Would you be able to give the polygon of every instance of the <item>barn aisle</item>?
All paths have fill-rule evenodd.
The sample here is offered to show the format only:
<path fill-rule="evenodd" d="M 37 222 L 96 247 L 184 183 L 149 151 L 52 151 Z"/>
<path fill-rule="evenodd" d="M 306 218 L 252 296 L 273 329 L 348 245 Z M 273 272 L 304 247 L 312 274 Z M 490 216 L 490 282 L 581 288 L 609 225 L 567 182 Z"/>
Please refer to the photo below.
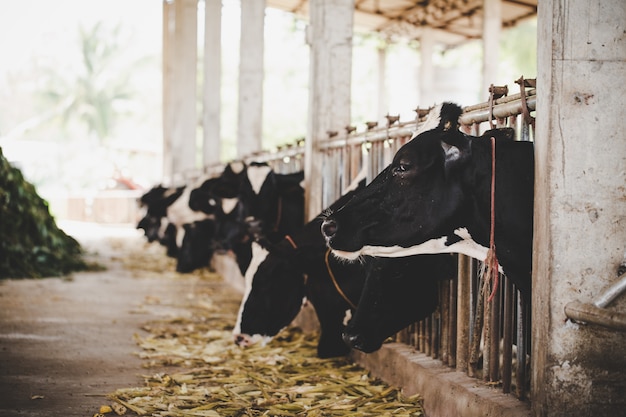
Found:
<path fill-rule="evenodd" d="M 11 280 L 0 282 L 0 416 L 92 416 L 102 411 L 116 412 L 99 407 L 124 405 L 126 415 L 182 416 L 279 415 L 385 415 L 418 416 L 422 411 L 419 396 L 404 398 L 397 389 L 386 385 L 346 359 L 320 360 L 315 357 L 316 336 L 293 329 L 286 330 L 267 346 L 243 350 L 232 343 L 231 331 L 241 295 L 218 276 L 205 269 L 189 274 L 176 274 L 173 260 L 166 258 L 162 246 L 146 243 L 140 233 L 132 228 L 104 227 L 91 224 L 60 224 L 66 232 L 76 237 L 88 251 L 90 259 L 107 267 L 104 271 L 75 274 L 67 279 Z"/>
<path fill-rule="evenodd" d="M 59 223 L 60 227 L 77 239 L 89 254 L 88 259 L 107 267 L 105 271 L 77 273 L 67 278 L 50 278 L 35 280 L 0 280 L 0 416 L 93 416 L 102 404 L 107 404 L 106 394 L 121 387 L 143 385 L 143 362 L 136 354 L 139 349 L 132 336 L 146 334 L 140 327 L 148 321 L 163 317 L 184 317 L 196 297 L 212 284 L 200 274 L 174 274 L 173 262 L 165 257 L 162 247 L 147 244 L 139 232 L 131 227 L 106 227 L 85 223 Z"/>

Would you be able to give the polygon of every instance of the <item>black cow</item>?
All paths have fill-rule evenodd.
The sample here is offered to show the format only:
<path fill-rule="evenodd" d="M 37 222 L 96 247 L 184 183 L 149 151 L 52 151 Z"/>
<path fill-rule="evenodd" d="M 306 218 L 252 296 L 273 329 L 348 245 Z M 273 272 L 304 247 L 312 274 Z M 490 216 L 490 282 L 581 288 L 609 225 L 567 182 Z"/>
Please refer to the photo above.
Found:
<path fill-rule="evenodd" d="M 237 323 L 234 330 L 236 344 L 244 346 L 262 340 L 269 340 L 292 321 L 301 309 L 305 298 L 311 302 L 319 319 L 321 331 L 318 349 L 318 357 L 333 357 L 347 354 L 350 348 L 341 340 L 347 310 L 352 311 L 365 282 L 366 270 L 377 272 L 381 269 L 388 271 L 396 285 L 385 287 L 382 293 L 384 300 L 379 315 L 373 318 L 359 342 L 359 347 L 371 351 L 378 349 L 386 338 L 413 322 L 424 318 L 437 307 L 437 279 L 452 277 L 454 263 L 450 255 L 418 256 L 397 260 L 390 260 L 375 268 L 384 262 L 370 257 L 362 263 L 347 263 L 330 256 L 323 237 L 319 230 L 322 221 L 319 217 L 304 226 L 302 230 L 287 237 L 277 244 L 265 249 L 253 243 L 254 255 L 246 276 L 246 292 L 241 304 Z M 352 196 L 347 195 L 334 204 L 333 208 L 340 207 Z"/>
<path fill-rule="evenodd" d="M 370 184 L 343 207 L 328 217 L 321 227 L 328 245 L 336 256 L 351 259 L 364 255 L 384 257 L 400 257 L 414 254 L 456 252 L 484 260 L 490 243 L 490 208 L 492 163 L 491 138 L 495 138 L 496 145 L 495 200 L 495 242 L 496 252 L 501 268 L 520 290 L 526 302 L 530 302 L 532 259 L 533 200 L 534 172 L 533 143 L 514 141 L 514 131 L 508 128 L 491 130 L 478 137 L 470 136 L 459 131 L 459 119 L 462 109 L 453 103 L 445 103 L 435 109 L 423 127 L 413 139 L 398 150 L 391 164 L 380 173 Z"/>

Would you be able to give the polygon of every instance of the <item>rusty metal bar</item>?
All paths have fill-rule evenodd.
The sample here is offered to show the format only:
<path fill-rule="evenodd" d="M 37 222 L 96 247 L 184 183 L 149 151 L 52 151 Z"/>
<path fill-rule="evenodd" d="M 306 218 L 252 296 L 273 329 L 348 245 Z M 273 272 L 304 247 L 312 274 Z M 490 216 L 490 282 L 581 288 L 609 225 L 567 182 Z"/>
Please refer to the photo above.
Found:
<path fill-rule="evenodd" d="M 492 301 L 492 305 L 490 318 L 491 324 L 490 348 L 489 352 L 490 358 L 489 381 L 499 381 L 499 369 L 500 347 L 501 310 L 502 284 L 500 284 L 496 290 L 497 291 Z M 500 283 L 502 280 L 502 274 L 499 277 Z"/>
<path fill-rule="evenodd" d="M 623 273 L 614 284 L 598 296 L 598 298 L 593 304 L 576 301 L 572 301 L 565 306 L 565 313 L 567 317 L 575 321 L 594 324 L 615 330 L 626 331 L 626 313 L 609 310 L 605 308 L 617 297 L 626 291 L 626 273 Z"/>
<path fill-rule="evenodd" d="M 450 343 L 449 336 L 449 332 L 450 322 L 449 318 L 450 314 L 450 289 L 448 281 L 444 281 L 439 283 L 440 290 L 439 294 L 441 315 L 441 333 L 440 337 L 441 345 L 441 352 L 440 357 L 443 363 L 447 365 L 449 364 L 449 352 L 448 348 Z"/>
<path fill-rule="evenodd" d="M 518 290 L 517 295 L 517 344 L 517 361 L 516 384 L 517 395 L 519 399 L 525 399 L 527 390 L 526 387 L 526 380 L 527 374 L 526 370 L 527 360 L 527 336 L 528 332 L 527 319 L 528 313 L 521 296 Z"/>
<path fill-rule="evenodd" d="M 511 282 L 506 276 L 504 279 L 504 292 L 503 333 L 503 364 L 501 372 L 502 376 L 502 391 L 508 394 L 511 390 L 512 356 L 512 351 L 513 313 L 514 309 L 513 304 L 513 287 Z"/>
<path fill-rule="evenodd" d="M 457 350 L 457 317 L 458 313 L 457 306 L 457 283 L 455 278 L 448 281 L 450 307 L 450 311 L 448 316 L 449 320 L 449 329 L 448 360 L 448 366 L 453 367 L 457 367 L 457 358 L 456 354 Z"/>
<path fill-rule="evenodd" d="M 472 259 L 468 256 L 458 254 L 458 261 L 457 296 L 457 326 L 456 369 L 463 372 L 467 371 L 469 363 L 469 347 L 470 336 L 471 310 L 472 312 L 470 295 L 471 267 Z"/>

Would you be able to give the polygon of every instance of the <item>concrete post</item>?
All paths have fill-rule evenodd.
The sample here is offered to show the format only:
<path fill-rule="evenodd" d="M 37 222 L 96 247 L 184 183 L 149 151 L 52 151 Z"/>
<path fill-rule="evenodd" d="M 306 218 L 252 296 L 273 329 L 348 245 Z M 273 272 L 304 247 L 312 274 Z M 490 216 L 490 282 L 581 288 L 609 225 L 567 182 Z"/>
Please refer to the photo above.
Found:
<path fill-rule="evenodd" d="M 422 108 L 426 108 L 435 104 L 435 94 L 434 90 L 435 86 L 435 82 L 433 58 L 435 41 L 432 29 L 424 28 L 420 40 L 420 63 L 418 79 L 419 93 L 419 106 Z"/>
<path fill-rule="evenodd" d="M 626 3 L 622 0 L 541 0 L 538 11 L 538 60 L 537 99 L 535 224 L 533 290 L 532 406 L 535 416 L 626 416 L 626 333 L 593 325 L 576 324 L 566 318 L 563 307 L 571 301 L 593 302 L 600 293 L 616 281 L 616 272 L 626 249 L 626 151 L 624 107 L 626 92 Z M 626 312 L 626 296 L 622 294 L 608 309 Z"/>
<path fill-rule="evenodd" d="M 241 0 L 241 29 L 239 79 L 238 126 L 237 152 L 240 158 L 262 149 L 262 119 L 264 64 L 264 28 L 265 0 Z"/>
<path fill-rule="evenodd" d="M 389 104 L 386 83 L 386 76 L 387 72 L 386 68 L 388 47 L 386 42 L 384 46 L 380 46 L 377 50 L 378 73 L 377 94 L 378 95 L 377 106 L 378 122 L 382 124 L 386 121 L 385 117 L 389 110 Z"/>
<path fill-rule="evenodd" d="M 309 115 L 305 145 L 305 169 L 307 210 L 305 219 L 310 220 L 322 210 L 322 186 L 323 168 L 317 150 L 318 142 L 327 138 L 329 131 L 341 132 L 351 121 L 351 89 L 352 47 L 354 0 L 319 0 L 310 3 L 310 22 L 307 35 L 310 52 Z"/>
<path fill-rule="evenodd" d="M 162 65 L 162 113 L 163 143 L 162 148 L 163 170 L 163 184 L 170 184 L 172 180 L 173 172 L 172 150 L 173 140 L 173 106 L 174 102 L 172 98 L 173 72 L 174 27 L 174 4 L 166 0 L 163 0 L 163 19 L 162 24 L 163 28 L 162 35 L 163 50 Z"/>
<path fill-rule="evenodd" d="M 174 0 L 173 5 L 169 5 L 164 2 L 164 104 L 164 180 L 168 183 L 177 183 L 182 181 L 187 173 L 196 169 L 196 157 L 197 149 L 196 138 L 197 122 L 196 103 L 197 39 L 197 0 Z"/>
<path fill-rule="evenodd" d="M 221 87 L 221 13 L 222 7 L 221 0 L 205 0 L 205 22 L 204 45 L 204 73 L 203 96 L 203 163 L 204 167 L 220 163 L 221 143 L 220 121 Z"/>
<path fill-rule="evenodd" d="M 480 97 L 486 100 L 489 95 L 489 86 L 493 83 L 497 83 L 497 78 L 499 58 L 500 36 L 502 22 L 501 9 L 501 0 L 483 0 L 483 34 L 482 38 L 483 46 L 483 67 L 482 88 L 480 92 Z"/>

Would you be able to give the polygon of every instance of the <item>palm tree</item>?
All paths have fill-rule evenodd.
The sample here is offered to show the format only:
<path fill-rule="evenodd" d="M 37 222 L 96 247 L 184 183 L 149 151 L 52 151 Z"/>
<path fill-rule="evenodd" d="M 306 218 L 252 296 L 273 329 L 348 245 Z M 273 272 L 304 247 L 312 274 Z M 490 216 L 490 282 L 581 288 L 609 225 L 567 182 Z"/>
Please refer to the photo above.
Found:
<path fill-rule="evenodd" d="M 123 60 L 119 59 L 123 51 L 119 25 L 109 32 L 100 21 L 90 29 L 79 28 L 80 53 L 81 63 L 79 71 L 74 74 L 63 73 L 57 68 L 48 70 L 46 87 L 41 91 L 42 98 L 53 108 L 56 115 L 60 116 L 64 125 L 77 121 L 86 127 L 90 138 L 99 145 L 102 145 L 114 130 L 117 120 L 124 112 L 122 104 L 133 99 L 133 93 L 129 81 L 136 63 L 120 64 Z"/>

